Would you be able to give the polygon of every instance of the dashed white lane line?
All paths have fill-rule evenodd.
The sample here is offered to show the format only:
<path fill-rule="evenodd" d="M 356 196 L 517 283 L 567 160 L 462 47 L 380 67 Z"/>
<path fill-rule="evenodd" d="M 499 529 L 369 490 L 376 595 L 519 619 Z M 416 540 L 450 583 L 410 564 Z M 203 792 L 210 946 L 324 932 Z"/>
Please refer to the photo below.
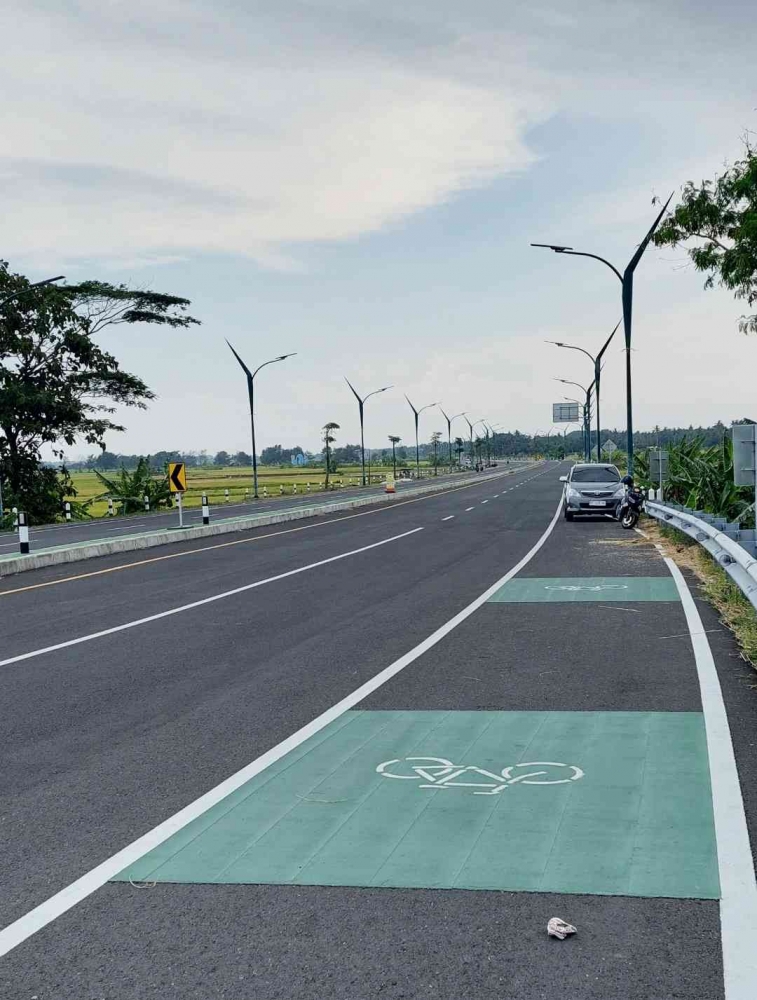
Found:
<path fill-rule="evenodd" d="M 474 507 L 470 507 L 465 509 L 466 511 L 467 512 L 471 511 L 475 508 Z"/>
<path fill-rule="evenodd" d="M 11 657 L 0 661 L 0 667 L 19 662 L 51 652 L 66 648 L 120 632 L 219 601 L 298 574 L 374 549 L 397 540 L 406 538 L 424 529 L 419 527 L 395 536 L 309 564 L 230 590 L 136 620 L 49 646 Z"/>
<path fill-rule="evenodd" d="M 488 503 L 488 500 L 483 500 L 482 499 L 481 504 L 485 504 Z"/>
<path fill-rule="evenodd" d="M 480 595 L 420 643 L 323 713 L 188 805 L 101 863 L 0 931 L 0 958 L 106 884 L 111 879 L 246 783 L 359 703 L 440 641 L 488 601 L 491 596 L 518 573 L 538 552 L 551 534 L 561 514 L 560 503 L 549 524 L 539 539 L 515 566 Z"/>
<path fill-rule="evenodd" d="M 456 516 L 454 515 L 450 515 L 443 518 L 442 517 L 442 521 L 447 521 L 454 518 Z"/>
<path fill-rule="evenodd" d="M 498 498 L 500 495 L 501 494 L 497 494 L 492 498 Z"/>

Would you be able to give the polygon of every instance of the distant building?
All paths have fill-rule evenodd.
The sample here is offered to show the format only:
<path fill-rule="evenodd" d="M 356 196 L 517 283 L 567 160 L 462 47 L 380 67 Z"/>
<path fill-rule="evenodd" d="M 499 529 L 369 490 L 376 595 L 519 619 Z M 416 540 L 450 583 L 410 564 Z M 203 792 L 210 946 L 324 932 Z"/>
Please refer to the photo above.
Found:
<path fill-rule="evenodd" d="M 305 455 L 302 453 L 298 453 L 291 456 L 291 464 L 294 466 L 304 466 L 306 461 Z"/>

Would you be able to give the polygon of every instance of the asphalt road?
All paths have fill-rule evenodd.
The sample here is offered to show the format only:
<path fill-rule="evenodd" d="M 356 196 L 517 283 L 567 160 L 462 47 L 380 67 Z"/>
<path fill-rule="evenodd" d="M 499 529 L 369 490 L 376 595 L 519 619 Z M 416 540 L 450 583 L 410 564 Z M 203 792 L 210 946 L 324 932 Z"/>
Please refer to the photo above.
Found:
<path fill-rule="evenodd" d="M 30 573 L 0 586 L 2 780 L 0 928 L 11 924 L 333 706 L 440 628 L 526 556 L 550 525 L 560 497 L 558 465 L 355 513 L 259 529 L 228 542 L 185 543 L 149 556 L 131 554 Z M 109 882 L 0 958 L 0 996 L 21 1000 L 157 1000 L 367 998 L 544 998 L 723 998 L 717 900 L 428 888 L 366 888 L 338 885 L 230 885 Z M 431 649 L 359 703 L 364 711 L 699 713 L 701 702 L 683 612 L 678 604 L 484 604 Z M 624 534 L 616 523 L 599 520 L 558 525 L 520 577 L 664 577 L 668 571 L 654 549 Z M 727 632 L 711 636 L 731 721 L 750 828 L 756 823 L 757 698 Z M 576 923 L 580 934 L 563 944 L 545 936 L 546 919 L 556 914 Z M 702 604 L 705 628 L 718 630 L 717 618 Z"/>
<path fill-rule="evenodd" d="M 30 539 L 33 548 L 56 546 L 103 539 L 117 538 L 121 535 L 164 530 L 170 527 L 178 527 L 178 510 L 156 511 L 145 514 L 96 518 L 92 520 L 34 526 L 30 527 Z M 243 502 L 214 502 L 211 506 L 211 519 L 238 517 L 248 514 L 288 510 L 308 506 L 325 505 L 346 499 L 356 499 L 384 492 L 383 484 L 369 487 L 348 487 L 327 493 L 315 492 Z M 0 556 L 18 552 L 18 539 L 15 531 L 0 531 Z M 202 524 L 201 508 L 185 508 L 183 519 L 185 527 Z M 397 480 L 398 495 L 411 490 L 417 485 L 415 480 Z M 436 477 L 439 481 L 461 482 L 465 476 L 455 474 Z M 501 473 L 507 467 L 503 464 L 489 470 L 489 474 Z M 516 468 L 519 463 L 513 463 L 509 468 Z"/>

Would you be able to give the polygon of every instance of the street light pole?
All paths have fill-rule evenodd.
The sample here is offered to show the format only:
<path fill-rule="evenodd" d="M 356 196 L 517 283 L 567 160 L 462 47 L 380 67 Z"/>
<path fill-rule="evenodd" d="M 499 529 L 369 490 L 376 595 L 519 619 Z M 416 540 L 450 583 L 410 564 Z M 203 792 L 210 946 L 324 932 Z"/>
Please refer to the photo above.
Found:
<path fill-rule="evenodd" d="M 387 386 L 374 391 L 361 398 L 355 389 L 345 376 L 345 380 L 355 396 L 357 400 L 359 408 L 361 443 L 361 461 L 362 483 L 364 488 L 366 484 L 365 459 L 364 434 L 364 405 L 368 398 L 372 396 L 384 392 L 394 386 Z"/>
<path fill-rule="evenodd" d="M 438 401 L 424 406 L 417 410 L 407 396 L 408 395 L 404 395 L 414 414 L 415 429 L 416 449 L 416 478 L 420 480 L 419 455 L 419 416 L 425 409 L 440 405 Z"/>
<path fill-rule="evenodd" d="M 451 431 L 452 422 L 458 417 L 466 415 L 463 412 L 450 417 L 446 414 L 440 404 L 439 407 L 447 423 L 448 429 L 448 440 L 449 454 L 450 472 L 452 468 L 452 454 Z"/>
<path fill-rule="evenodd" d="M 277 357 L 262 363 L 252 373 L 227 339 L 227 344 L 237 360 L 242 370 L 246 373 L 250 411 L 252 446 L 253 480 L 254 488 L 254 499 L 259 499 L 258 488 L 257 462 L 254 414 L 254 379 L 260 370 L 268 365 L 282 361 L 296 354 L 295 352 Z"/>
<path fill-rule="evenodd" d="M 584 450 L 586 462 L 590 462 L 591 457 L 590 427 L 591 425 L 591 394 L 595 387 L 595 381 L 587 388 L 578 383 L 560 378 L 556 378 L 555 380 L 565 384 L 577 386 L 585 393 L 584 416 L 584 431 L 585 441 Z"/>
<path fill-rule="evenodd" d="M 577 350 L 586 355 L 592 362 L 594 369 L 594 376 L 596 407 L 597 445 L 597 462 L 601 462 L 600 449 L 601 421 L 600 414 L 600 392 L 601 362 L 603 356 L 619 327 L 621 321 L 619 321 L 596 356 L 594 356 L 584 349 L 579 347 L 561 342 L 549 341 L 546 342 L 562 348 Z"/>
<path fill-rule="evenodd" d="M 544 247 L 563 254 L 588 257 L 599 261 L 608 267 L 621 282 L 623 317 L 626 357 L 626 397 L 627 419 L 627 458 L 629 475 L 633 475 L 633 418 L 631 344 L 632 332 L 633 281 L 635 271 L 646 249 L 666 211 L 673 196 L 672 192 L 663 207 L 622 273 L 609 261 L 595 254 L 575 251 L 572 247 L 548 244 L 530 244 L 533 246 Z"/>

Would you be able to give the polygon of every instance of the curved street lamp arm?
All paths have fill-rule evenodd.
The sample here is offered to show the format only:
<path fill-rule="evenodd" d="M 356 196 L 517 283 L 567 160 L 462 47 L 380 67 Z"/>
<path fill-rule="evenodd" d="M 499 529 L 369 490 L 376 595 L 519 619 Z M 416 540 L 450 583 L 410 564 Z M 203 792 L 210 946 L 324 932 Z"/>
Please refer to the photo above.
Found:
<path fill-rule="evenodd" d="M 433 402 L 435 403 L 427 404 L 419 409 L 418 412 L 419 413 L 423 412 L 426 409 L 431 408 L 435 406 L 438 406 L 440 404 L 437 402 Z"/>
<path fill-rule="evenodd" d="M 574 345 L 570 345 L 565 343 L 559 342 L 548 341 L 546 342 L 562 348 L 571 349 L 579 351 L 583 353 L 591 360 L 593 364 L 596 362 L 596 358 L 584 349 Z"/>
<path fill-rule="evenodd" d="M 254 378 L 261 369 L 271 364 L 279 362 L 284 360 L 289 357 L 293 356 L 298 352 L 292 352 L 292 353 L 280 356 L 269 360 L 265 362 L 258 366 L 252 374 L 251 377 L 254 381 Z"/>
<path fill-rule="evenodd" d="M 364 397 L 363 404 L 369 398 L 374 395 L 379 394 L 393 387 L 394 386 L 390 385 L 371 392 Z"/>
<path fill-rule="evenodd" d="M 613 264 L 604 258 L 595 254 L 565 249 L 557 251 L 555 252 L 564 253 L 567 255 L 571 255 L 588 257 L 597 260 L 601 262 L 611 269 L 618 279 L 623 283 L 623 276 Z"/>
<path fill-rule="evenodd" d="M 574 385 L 581 389 L 585 393 L 590 392 L 593 387 L 594 383 L 592 381 L 591 387 L 588 389 L 580 384 L 573 381 L 567 380 L 560 378 L 554 378 L 554 380 L 559 381 L 564 384 Z"/>

